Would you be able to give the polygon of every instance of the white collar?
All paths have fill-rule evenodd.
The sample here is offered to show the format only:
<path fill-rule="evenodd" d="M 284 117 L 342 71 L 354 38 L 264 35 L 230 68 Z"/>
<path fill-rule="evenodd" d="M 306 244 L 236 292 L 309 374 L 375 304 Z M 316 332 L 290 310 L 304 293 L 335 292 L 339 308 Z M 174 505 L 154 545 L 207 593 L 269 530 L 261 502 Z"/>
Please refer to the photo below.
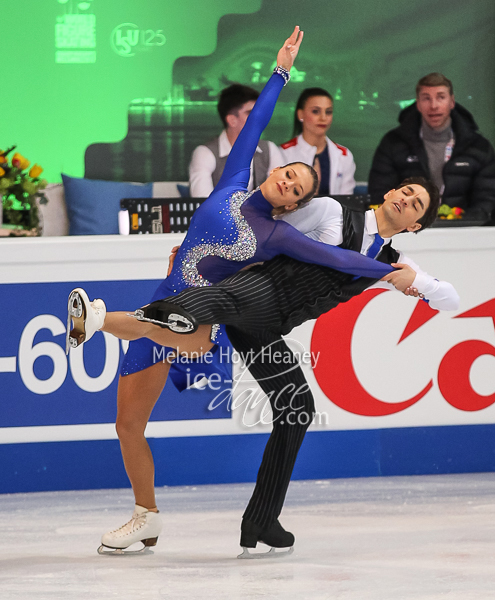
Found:
<path fill-rule="evenodd" d="M 368 235 L 373 236 L 378 233 L 378 229 L 375 212 L 373 209 L 371 209 L 365 212 L 365 231 Z M 390 242 L 391 238 L 384 238 L 384 245 Z"/>
<path fill-rule="evenodd" d="M 310 149 L 315 151 L 316 153 L 317 147 L 318 146 L 313 146 L 308 143 L 304 138 L 302 133 L 297 137 L 298 141 L 298 145 L 300 144 L 302 148 L 308 150 Z M 325 137 L 327 148 L 329 145 L 329 141 L 330 141 L 328 137 Z"/>
<path fill-rule="evenodd" d="M 223 158 L 229 155 L 232 149 L 232 146 L 228 138 L 226 130 L 223 130 L 219 137 L 219 158 Z M 257 145 L 256 152 L 262 152 L 261 148 Z"/>
<path fill-rule="evenodd" d="M 232 147 L 229 141 L 226 130 L 223 130 L 219 137 L 219 157 L 222 158 L 228 156 L 232 148 Z"/>

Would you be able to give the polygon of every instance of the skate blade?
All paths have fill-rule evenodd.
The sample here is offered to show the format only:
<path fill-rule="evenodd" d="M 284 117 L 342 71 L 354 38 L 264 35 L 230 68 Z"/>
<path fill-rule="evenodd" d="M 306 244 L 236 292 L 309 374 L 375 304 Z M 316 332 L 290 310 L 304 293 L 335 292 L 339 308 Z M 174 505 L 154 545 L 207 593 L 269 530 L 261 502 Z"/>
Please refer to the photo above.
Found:
<path fill-rule="evenodd" d="M 279 558 L 291 555 L 294 551 L 294 547 L 290 547 L 288 550 L 278 551 L 273 547 L 267 552 L 263 552 L 253 553 L 248 551 L 250 550 L 246 547 L 242 547 L 244 551 L 236 557 L 239 559 L 263 559 L 267 558 L 271 559 L 275 558 Z"/>
<path fill-rule="evenodd" d="M 194 331 L 194 325 L 188 320 L 181 315 L 170 313 L 168 322 L 161 321 L 145 317 L 143 312 L 140 308 L 133 313 L 127 313 L 127 315 L 142 322 L 148 322 L 170 330 L 175 333 L 182 334 L 186 334 Z"/>
<path fill-rule="evenodd" d="M 69 295 L 68 304 L 68 314 L 66 330 L 66 355 L 68 355 L 71 348 L 75 348 L 85 341 L 85 316 L 86 318 L 84 307 L 78 292 L 73 292 Z M 72 324 L 75 326 L 71 329 Z"/>
<path fill-rule="evenodd" d="M 124 556 L 147 555 L 153 555 L 154 553 L 149 546 L 144 546 L 140 549 L 136 550 L 118 549 L 112 548 L 102 545 L 97 549 L 98 554 L 104 556 Z"/>

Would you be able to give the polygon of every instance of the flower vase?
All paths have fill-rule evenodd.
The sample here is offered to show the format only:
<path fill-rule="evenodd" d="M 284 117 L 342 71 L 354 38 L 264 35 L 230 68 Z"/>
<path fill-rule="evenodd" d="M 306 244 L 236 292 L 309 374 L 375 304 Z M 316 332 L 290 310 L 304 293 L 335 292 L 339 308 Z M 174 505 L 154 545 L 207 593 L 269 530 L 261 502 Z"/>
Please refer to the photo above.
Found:
<path fill-rule="evenodd" d="M 25 195 L 21 202 L 12 194 L 3 198 L 3 220 L 6 226 L 12 230 L 12 235 L 21 236 L 36 236 L 41 235 L 40 216 L 37 200 L 35 196 L 31 196 Z"/>

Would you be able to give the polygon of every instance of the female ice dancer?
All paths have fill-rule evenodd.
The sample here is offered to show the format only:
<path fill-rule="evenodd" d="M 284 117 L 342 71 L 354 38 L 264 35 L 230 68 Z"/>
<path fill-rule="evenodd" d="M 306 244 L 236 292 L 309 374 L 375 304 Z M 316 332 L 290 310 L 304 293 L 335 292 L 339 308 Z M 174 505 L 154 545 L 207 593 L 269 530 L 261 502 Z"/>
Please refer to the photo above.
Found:
<path fill-rule="evenodd" d="M 228 158 L 221 180 L 207 201 L 196 211 L 185 239 L 178 252 L 171 275 L 159 286 L 152 300 L 160 299 L 174 294 L 188 287 L 211 285 L 248 265 L 283 254 L 305 261 L 335 268 L 354 275 L 380 278 L 392 271 L 390 266 L 374 261 L 358 254 L 311 240 L 286 223 L 272 218 L 273 211 L 290 211 L 310 200 L 316 191 L 317 177 L 311 167 L 301 163 L 290 164 L 274 170 L 260 188 L 250 193 L 246 191 L 251 160 L 262 132 L 268 123 L 280 91 L 289 79 L 289 73 L 304 35 L 297 26 L 279 52 L 275 71 L 266 85 Z M 154 468 L 152 455 L 144 435 L 146 424 L 169 375 L 179 389 L 185 388 L 185 378 L 180 377 L 180 365 L 161 360 L 156 362 L 157 350 L 164 346 L 182 353 L 206 351 L 217 345 L 230 345 L 223 327 L 201 326 L 195 335 L 181 336 L 151 323 L 132 319 L 123 312 L 107 313 L 103 300 L 90 302 L 85 292 L 78 288 L 69 295 L 69 320 L 73 320 L 73 328 L 68 335 L 68 346 L 74 347 L 87 340 L 98 330 L 106 331 L 122 339 L 131 340 L 121 371 L 117 402 L 117 429 L 125 467 L 135 495 L 136 507 L 131 520 L 120 528 L 103 535 L 100 552 L 106 548 L 122 550 L 141 540 L 145 547 L 155 545 L 161 530 L 161 522 L 156 505 L 154 490 Z M 208 374 L 207 365 L 201 363 L 200 370 Z"/>

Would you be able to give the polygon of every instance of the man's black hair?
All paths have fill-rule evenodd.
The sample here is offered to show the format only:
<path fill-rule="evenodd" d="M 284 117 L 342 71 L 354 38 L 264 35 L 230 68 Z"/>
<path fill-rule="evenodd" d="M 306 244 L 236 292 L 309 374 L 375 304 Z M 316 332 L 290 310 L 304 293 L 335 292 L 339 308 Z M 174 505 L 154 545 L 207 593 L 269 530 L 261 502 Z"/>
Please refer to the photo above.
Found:
<path fill-rule="evenodd" d="M 219 115 L 225 128 L 227 127 L 226 117 L 230 114 L 235 113 L 246 103 L 250 101 L 256 101 L 259 96 L 259 92 L 251 87 L 236 83 L 222 90 L 218 101 L 217 108 Z"/>

